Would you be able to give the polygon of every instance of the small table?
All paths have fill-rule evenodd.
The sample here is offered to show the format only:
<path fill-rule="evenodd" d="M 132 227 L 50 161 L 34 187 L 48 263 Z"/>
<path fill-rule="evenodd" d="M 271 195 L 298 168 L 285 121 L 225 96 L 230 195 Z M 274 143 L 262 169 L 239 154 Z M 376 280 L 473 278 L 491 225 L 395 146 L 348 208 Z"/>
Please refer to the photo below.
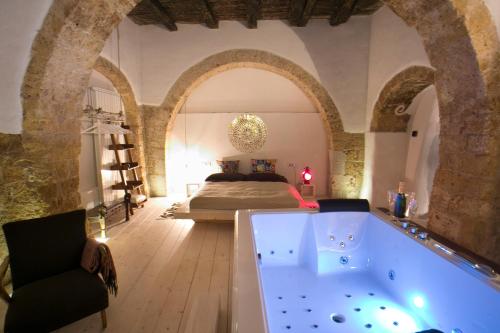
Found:
<path fill-rule="evenodd" d="M 299 187 L 299 191 L 301 195 L 304 199 L 311 199 L 315 198 L 316 194 L 315 184 L 300 184 Z"/>

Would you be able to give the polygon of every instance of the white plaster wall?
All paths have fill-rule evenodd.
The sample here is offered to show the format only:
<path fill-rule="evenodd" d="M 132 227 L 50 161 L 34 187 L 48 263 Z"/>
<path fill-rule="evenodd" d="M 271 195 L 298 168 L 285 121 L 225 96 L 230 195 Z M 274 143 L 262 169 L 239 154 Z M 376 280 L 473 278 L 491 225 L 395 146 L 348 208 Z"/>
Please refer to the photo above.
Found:
<path fill-rule="evenodd" d="M 429 201 L 435 173 L 439 163 L 439 109 L 435 88 L 432 86 L 419 93 L 408 109 L 408 113 L 412 114 L 407 133 L 390 133 L 378 132 L 366 134 L 365 148 L 366 152 L 365 177 L 372 181 L 363 190 L 363 196 L 369 199 L 374 207 L 387 207 L 387 191 L 391 189 L 396 190 L 399 181 L 406 181 L 406 192 L 415 192 L 418 205 L 417 215 L 425 215 L 428 211 Z M 412 137 L 412 131 L 418 131 L 417 137 Z"/>
<path fill-rule="evenodd" d="M 250 68 L 237 68 L 219 74 L 206 81 L 193 92 L 189 98 L 189 112 L 196 113 L 208 112 L 215 113 L 222 113 L 235 112 L 250 113 L 257 112 L 261 113 L 268 112 L 280 113 L 297 112 L 317 112 L 312 103 L 296 85 L 287 79 L 268 71 Z"/>
<path fill-rule="evenodd" d="M 168 193 L 174 195 L 184 195 L 186 183 L 201 183 L 211 173 L 220 172 L 215 160 L 228 159 L 235 159 L 240 160 L 240 173 L 250 173 L 250 158 L 277 158 L 277 165 L 276 172 L 286 177 L 291 185 L 299 181 L 299 174 L 305 166 L 310 166 L 314 173 L 313 183 L 317 185 L 317 195 L 324 195 L 327 191 L 328 156 L 327 145 L 327 140 L 322 119 L 318 113 L 254 113 L 262 118 L 267 128 L 267 141 L 260 151 L 249 154 L 239 152 L 231 144 L 228 137 L 228 125 L 237 116 L 242 113 L 201 113 L 191 114 L 188 102 L 187 111 L 187 124 L 185 113 L 180 113 L 176 118 L 167 150 L 167 179 Z M 294 164 L 295 168 L 288 165 Z"/>
<path fill-rule="evenodd" d="M 384 6 L 373 15 L 371 27 L 370 52 L 367 95 L 366 130 L 369 131 L 374 106 L 382 89 L 393 76 L 410 66 L 415 65 L 431 66 L 421 40 L 415 29 L 406 25 L 402 19 L 392 12 L 388 7 Z M 376 206 L 387 206 L 386 197 L 387 190 L 396 188 L 399 181 L 405 179 L 406 160 L 408 153 L 408 134 L 396 133 L 368 133 L 366 137 L 365 150 L 365 174 L 362 191 L 362 196 L 367 198 Z M 415 107 L 414 102 L 409 108 L 410 113 Z M 410 164 L 415 166 L 418 160 L 412 160 Z M 421 147 L 416 145 L 412 151 L 417 151 Z"/>
<path fill-rule="evenodd" d="M 422 215 L 428 213 L 429 202 L 435 173 L 439 163 L 439 110 L 435 87 L 431 86 L 419 94 L 414 101 L 414 106 L 411 111 L 413 114 L 409 125 L 408 140 L 408 151 L 405 175 L 408 191 L 412 191 L 416 193 L 418 207 L 417 214 Z M 418 131 L 417 137 L 411 137 L 411 131 Z"/>
<path fill-rule="evenodd" d="M 110 201 L 117 199 L 122 196 L 122 192 L 110 190 L 109 185 L 119 181 L 117 172 L 106 170 L 102 170 L 99 165 L 99 171 L 96 166 L 95 145 L 96 135 L 81 134 L 81 149 L 79 159 L 79 189 L 81 200 L 81 206 L 86 209 L 91 209 L 101 203 L 99 198 L 97 172 L 101 172 L 104 185 L 108 187 L 104 191 L 104 199 Z M 89 81 L 88 87 L 94 87 L 108 90 L 116 93 L 116 89 L 109 80 L 97 71 L 92 71 Z M 112 152 L 101 146 L 103 159 L 104 163 L 112 161 L 114 157 Z M 91 121 L 82 118 L 81 130 L 86 129 L 92 126 Z M 110 140 L 108 136 L 103 135 L 101 139 L 104 147 Z M 82 106 L 85 107 L 89 104 L 85 95 Z M 108 110 L 104 110 L 114 112 L 117 110 Z"/>
<path fill-rule="evenodd" d="M 428 58 L 421 40 L 415 29 L 408 26 L 402 19 L 392 12 L 388 7 L 384 6 L 373 15 L 371 28 L 370 52 L 367 97 L 367 113 L 366 129 L 369 130 L 371 120 L 374 106 L 383 87 L 392 77 L 409 66 L 416 65 L 430 66 Z"/>
<path fill-rule="evenodd" d="M 94 150 L 94 135 L 84 134 L 81 137 L 81 149 L 79 158 L 80 162 L 79 175 L 79 189 L 81 200 L 81 205 L 83 208 L 90 209 L 99 204 L 98 186 L 97 175 L 96 162 Z M 115 89 L 110 81 L 101 74 L 95 71 L 92 71 L 88 86 L 101 88 L 113 91 L 115 91 Z M 90 121 L 82 120 L 82 129 L 86 129 L 91 125 Z M 87 104 L 87 99 L 85 96 L 83 103 L 84 108 Z"/>
<path fill-rule="evenodd" d="M 53 0 L 24 0 L 8 1 L 4 0 L 0 2 L 0 78 L 1 76 L 0 85 L 0 133 L 21 133 L 22 129 L 22 107 L 20 97 L 20 91 L 23 79 L 29 60 L 31 45 L 36 34 L 41 25 L 46 14 Z"/>
<path fill-rule="evenodd" d="M 147 104 L 160 105 L 170 88 L 181 74 L 189 68 L 210 55 L 230 49 L 243 48 L 265 50 L 286 58 L 301 66 L 319 80 L 329 92 L 338 108 L 347 131 L 360 132 L 364 131 L 370 28 L 371 17 L 355 17 L 347 23 L 337 27 L 331 27 L 326 20 L 313 20 L 304 28 L 292 28 L 284 21 L 259 21 L 259 29 L 248 29 L 239 22 L 220 21 L 219 29 L 213 30 L 200 25 L 189 25 L 179 24 L 179 32 L 170 32 L 155 26 L 147 26 L 142 29 L 142 71 L 144 80 L 142 86 L 142 101 Z"/>
<path fill-rule="evenodd" d="M 497 32 L 498 36 L 500 36 L 500 1 L 498 0 L 484 0 L 485 3 L 489 9 L 493 19 L 494 20 L 496 24 Z"/>
<path fill-rule="evenodd" d="M 404 179 L 408 146 L 408 133 L 402 133 L 370 132 L 365 134 L 365 165 L 364 178 L 365 182 L 362 192 L 362 197 L 368 199 L 373 207 L 388 207 L 387 194 L 387 190 L 397 189 L 398 182 Z"/>
<path fill-rule="evenodd" d="M 81 135 L 81 149 L 79 158 L 80 162 L 79 175 L 79 189 L 81 201 L 81 208 L 90 209 L 99 204 L 98 185 L 96 172 L 96 163 L 94 151 L 94 146 L 93 135 Z M 82 129 L 89 126 L 91 123 L 86 121 L 82 123 Z"/>
<path fill-rule="evenodd" d="M 120 68 L 127 78 L 131 86 L 138 104 L 142 104 L 142 79 L 141 46 L 141 42 L 144 37 L 141 33 L 142 27 L 133 23 L 131 20 L 126 17 L 111 34 L 106 41 L 106 42 L 100 55 L 109 60 L 116 66 Z"/>

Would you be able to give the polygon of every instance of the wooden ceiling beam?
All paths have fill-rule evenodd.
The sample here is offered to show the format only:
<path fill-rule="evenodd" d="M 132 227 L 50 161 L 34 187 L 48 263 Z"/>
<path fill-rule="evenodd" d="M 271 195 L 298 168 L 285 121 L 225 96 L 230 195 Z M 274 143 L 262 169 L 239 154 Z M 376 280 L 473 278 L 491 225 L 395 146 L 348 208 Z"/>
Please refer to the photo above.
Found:
<path fill-rule="evenodd" d="M 249 29 L 253 29 L 257 28 L 257 21 L 260 14 L 260 12 L 262 1 L 260 0 L 248 0 L 246 1 L 247 9 L 247 26 Z"/>
<path fill-rule="evenodd" d="M 332 0 L 334 1 L 332 13 L 330 17 L 330 25 L 335 26 L 347 22 L 352 15 L 358 1 L 359 0 Z"/>
<path fill-rule="evenodd" d="M 302 15 L 301 19 L 299 23 L 299 26 L 303 27 L 306 26 L 310 19 L 312 15 L 312 12 L 316 4 L 317 0 L 306 0 L 306 2 Z"/>
<path fill-rule="evenodd" d="M 306 26 L 308 22 L 312 15 L 312 12 L 316 4 L 317 0 L 291 0 L 290 2 L 289 15 L 289 19 L 290 25 L 302 27 Z"/>
<path fill-rule="evenodd" d="M 290 25 L 295 26 L 299 26 L 302 19 L 302 16 L 305 8 L 306 0 L 292 0 L 290 1 L 289 12 L 289 21 Z"/>
<path fill-rule="evenodd" d="M 218 20 L 223 20 L 241 21 L 251 29 L 257 28 L 258 21 L 262 19 L 271 20 L 280 20 L 284 18 L 289 20 L 291 26 L 305 26 L 314 18 L 327 18 L 332 25 L 337 25 L 347 21 L 352 15 L 370 15 L 383 5 L 383 0 L 269 0 L 142 0 L 128 15 L 134 22 L 141 25 L 162 23 L 170 30 L 176 30 L 175 21 L 190 24 L 202 24 L 212 28 L 218 28 Z"/>
<path fill-rule="evenodd" d="M 173 31 L 177 31 L 178 29 L 172 16 L 166 7 L 162 5 L 160 1 L 158 0 L 145 0 L 145 2 L 149 5 L 153 12 L 158 18 L 159 20 L 168 30 Z"/>
<path fill-rule="evenodd" d="M 204 13 L 205 22 L 207 26 L 208 27 L 212 29 L 217 29 L 219 25 L 219 22 L 213 11 L 213 10 L 208 0 L 201 0 L 202 5 L 202 9 Z"/>

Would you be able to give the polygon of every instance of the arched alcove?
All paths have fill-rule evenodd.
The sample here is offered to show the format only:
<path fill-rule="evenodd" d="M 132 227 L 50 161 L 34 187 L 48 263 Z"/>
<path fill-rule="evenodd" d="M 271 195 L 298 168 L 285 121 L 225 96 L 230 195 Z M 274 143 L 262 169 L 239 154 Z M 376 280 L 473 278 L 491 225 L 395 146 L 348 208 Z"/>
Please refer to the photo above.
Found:
<path fill-rule="evenodd" d="M 406 181 L 405 191 L 415 193 L 418 205 L 418 209 L 414 212 L 421 223 L 425 223 L 429 208 L 429 201 L 435 175 L 439 162 L 439 110 L 435 86 L 431 84 L 424 89 L 409 97 L 403 92 L 403 96 L 395 96 L 399 104 L 389 104 L 387 113 L 382 111 L 378 130 L 367 133 L 366 141 L 368 145 L 366 161 L 370 174 L 367 180 L 369 200 L 376 206 L 385 208 L 388 204 L 387 195 L 387 190 L 397 190 L 399 181 Z M 400 106 L 404 113 L 395 115 L 394 110 L 395 106 Z M 397 90 L 391 93 L 397 94 Z M 377 105 L 381 104 L 379 99 Z"/>
<path fill-rule="evenodd" d="M 131 152 L 133 154 L 134 160 L 139 162 L 140 165 L 145 165 L 143 133 L 144 126 L 142 120 L 133 90 L 127 78 L 123 72 L 110 61 L 103 57 L 99 57 L 95 62 L 94 69 L 108 79 L 113 85 L 121 97 L 127 120 L 127 125 L 129 125 L 134 134 L 134 144 L 136 149 Z M 146 193 L 150 192 L 145 171 L 142 167 L 140 170 L 141 176 L 144 181 Z"/>
<path fill-rule="evenodd" d="M 364 138 L 362 134 L 354 134 L 344 132 L 341 119 L 335 104 L 326 90 L 315 78 L 298 65 L 285 58 L 260 50 L 237 49 L 222 52 L 211 56 L 194 65 L 183 73 L 177 80 L 169 91 L 163 103 L 158 107 L 148 107 L 144 109 L 145 133 L 145 140 L 148 144 L 146 151 L 146 158 L 148 174 L 151 190 L 154 195 L 166 195 L 165 168 L 165 148 L 168 143 L 168 138 L 177 114 L 191 92 L 203 82 L 221 72 L 237 68 L 254 68 L 269 71 L 279 75 L 293 82 L 311 101 L 323 118 L 330 148 L 335 156 L 342 155 L 345 161 L 344 173 L 331 173 L 332 182 L 331 189 L 332 195 L 339 197 L 358 197 L 362 180 Z M 156 134 L 165 132 L 165 138 Z"/>
<path fill-rule="evenodd" d="M 328 141 L 324 124 L 321 116 L 309 99 L 294 83 L 279 75 L 263 70 L 252 68 L 236 68 L 219 73 L 200 84 L 189 96 L 174 120 L 167 139 L 166 152 L 166 179 L 168 196 L 178 197 L 186 194 L 186 184 L 201 184 L 207 176 L 219 171 L 217 160 L 239 160 L 239 172 L 246 174 L 251 173 L 251 159 L 267 158 L 276 160 L 276 173 L 285 176 L 291 185 L 299 183 L 301 170 L 307 165 L 314 170 L 314 182 L 317 196 L 328 196 L 329 170 Z M 252 152 L 243 152 L 232 145 L 228 133 L 229 126 L 236 117 L 248 113 L 258 116 L 265 124 L 267 135 L 264 145 Z"/>
<path fill-rule="evenodd" d="M 395 190 L 399 181 L 406 180 L 406 191 L 416 193 L 416 198 L 419 205 L 416 212 L 418 216 L 427 215 L 430 195 L 438 159 L 439 113 L 438 106 L 433 104 L 438 102 L 434 87 L 435 79 L 435 69 L 423 66 L 411 66 L 396 74 L 384 85 L 378 97 L 372 113 L 371 132 L 367 137 L 367 141 L 370 147 L 367 157 L 371 173 L 371 179 L 366 179 L 369 184 L 371 202 L 378 206 L 387 206 L 387 190 Z"/>
<path fill-rule="evenodd" d="M 411 66 L 398 73 L 386 83 L 380 93 L 372 113 L 371 132 L 402 132 L 406 131 L 410 115 L 405 112 L 417 95 L 426 88 L 435 83 L 435 71 L 431 68 L 423 66 Z"/>

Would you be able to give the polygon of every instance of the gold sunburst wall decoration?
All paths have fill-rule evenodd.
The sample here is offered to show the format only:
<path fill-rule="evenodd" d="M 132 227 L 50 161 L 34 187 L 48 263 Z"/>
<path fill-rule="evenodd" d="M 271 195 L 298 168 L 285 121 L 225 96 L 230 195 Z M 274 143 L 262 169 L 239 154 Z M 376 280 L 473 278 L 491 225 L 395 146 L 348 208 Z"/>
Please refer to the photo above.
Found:
<path fill-rule="evenodd" d="M 250 114 L 244 114 L 235 118 L 229 125 L 229 129 L 228 133 L 230 142 L 239 152 L 250 153 L 257 151 L 262 148 L 266 140 L 267 134 L 266 126 L 263 120 L 258 116 Z"/>

